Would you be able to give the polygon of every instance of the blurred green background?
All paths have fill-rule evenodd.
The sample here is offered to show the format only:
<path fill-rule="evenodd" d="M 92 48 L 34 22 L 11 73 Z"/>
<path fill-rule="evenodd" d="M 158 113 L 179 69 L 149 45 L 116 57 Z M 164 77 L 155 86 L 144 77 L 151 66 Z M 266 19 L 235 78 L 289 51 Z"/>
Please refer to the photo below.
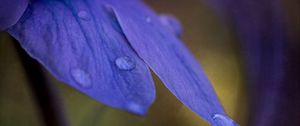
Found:
<path fill-rule="evenodd" d="M 212 11 L 206 6 L 198 0 L 148 0 L 145 1 L 159 13 L 169 13 L 175 15 L 182 23 L 184 30 L 183 39 L 187 46 L 197 58 L 202 65 L 207 75 L 213 84 L 220 99 L 229 115 L 238 122 L 241 126 L 245 126 L 247 121 L 247 92 L 245 87 L 243 67 L 241 61 L 237 42 L 228 28 L 224 26 Z M 93 100 L 55 79 L 47 73 L 52 82 L 58 89 L 64 103 L 64 107 L 68 118 L 72 126 L 209 126 L 202 119 L 179 102 L 164 86 L 157 77 L 154 77 L 156 83 L 157 95 L 157 99 L 150 109 L 148 115 L 144 117 L 139 117 L 119 110 L 113 109 Z M 36 103 L 33 98 L 29 88 L 21 65 L 11 39 L 7 33 L 0 33 L 0 126 L 39 126 L 43 124 Z"/>

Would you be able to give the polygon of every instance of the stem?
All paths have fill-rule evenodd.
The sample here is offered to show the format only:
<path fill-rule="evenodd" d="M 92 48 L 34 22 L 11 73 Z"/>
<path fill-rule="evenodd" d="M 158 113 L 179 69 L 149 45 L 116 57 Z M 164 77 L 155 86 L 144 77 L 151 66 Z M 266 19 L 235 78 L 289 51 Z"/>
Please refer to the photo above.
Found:
<path fill-rule="evenodd" d="M 63 108 L 62 101 L 59 96 L 58 92 L 55 86 L 49 82 L 44 73 L 42 68 L 38 62 L 30 57 L 20 46 L 17 41 L 17 40 L 13 39 L 24 70 L 25 70 L 26 76 L 29 82 L 28 85 L 31 90 L 36 102 L 39 107 L 42 118 L 46 126 L 69 126 L 69 122 L 68 122 Z"/>

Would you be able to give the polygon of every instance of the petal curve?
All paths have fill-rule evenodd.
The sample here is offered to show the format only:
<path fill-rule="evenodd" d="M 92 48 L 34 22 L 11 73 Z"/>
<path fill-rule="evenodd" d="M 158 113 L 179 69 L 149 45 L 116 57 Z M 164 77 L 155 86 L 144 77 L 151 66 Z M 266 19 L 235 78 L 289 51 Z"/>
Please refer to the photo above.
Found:
<path fill-rule="evenodd" d="M 157 15 L 141 3 L 135 2 L 123 2 L 121 7 L 117 4 L 119 0 L 111 0 L 107 3 L 116 8 L 113 8 L 121 27 L 125 34 L 131 45 L 142 59 L 148 64 L 164 83 L 169 90 L 182 102 L 192 110 L 212 124 L 215 124 L 213 117 L 214 114 L 226 115 L 210 83 L 200 66 L 195 59 L 177 37 L 161 24 Z M 124 10 L 123 6 L 129 6 L 130 9 Z"/>
<path fill-rule="evenodd" d="M 8 28 L 13 25 L 20 19 L 27 7 L 29 2 L 29 0 L 1 0 L 0 3 L 0 31 L 2 31 Z"/>
<path fill-rule="evenodd" d="M 149 70 L 147 66 L 136 54 L 128 44 L 126 39 L 117 24 L 116 20 L 107 9 L 101 0 L 74 0 L 66 2 L 56 1 L 36 1 L 31 4 L 22 19 L 14 26 L 7 31 L 16 38 L 27 52 L 45 66 L 54 76 L 78 90 L 103 103 L 110 106 L 121 109 L 141 115 L 145 114 L 148 108 L 152 103 L 155 97 L 155 92 L 152 78 Z"/>

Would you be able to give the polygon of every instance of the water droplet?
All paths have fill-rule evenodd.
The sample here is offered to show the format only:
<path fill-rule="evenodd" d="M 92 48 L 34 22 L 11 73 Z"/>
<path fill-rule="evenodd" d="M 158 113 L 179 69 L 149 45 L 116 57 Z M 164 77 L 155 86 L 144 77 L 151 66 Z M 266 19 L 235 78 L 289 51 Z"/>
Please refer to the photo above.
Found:
<path fill-rule="evenodd" d="M 182 34 L 182 28 L 181 24 L 174 16 L 166 14 L 161 14 L 159 17 L 160 22 L 169 30 L 172 32 L 176 35 L 180 37 Z"/>
<path fill-rule="evenodd" d="M 136 65 L 134 60 L 129 57 L 125 56 L 124 57 L 120 57 L 115 60 L 115 63 L 118 68 L 122 70 L 130 70 L 134 69 Z"/>
<path fill-rule="evenodd" d="M 152 22 L 152 19 L 150 17 L 146 17 L 146 22 L 148 23 Z"/>
<path fill-rule="evenodd" d="M 214 122 L 214 126 L 239 126 L 236 122 L 229 117 L 221 114 L 214 114 L 213 117 Z"/>
<path fill-rule="evenodd" d="M 84 71 L 80 69 L 72 69 L 71 72 L 71 74 L 73 78 L 77 83 L 79 85 L 84 88 L 88 88 L 92 87 L 91 79 L 89 75 L 89 74 Z"/>
<path fill-rule="evenodd" d="M 85 11 L 79 11 L 77 15 L 79 15 L 77 16 L 84 20 L 90 20 L 90 15 Z"/>
<path fill-rule="evenodd" d="M 133 103 L 129 103 L 127 106 L 127 109 L 131 112 L 135 114 L 142 115 L 144 115 L 146 112 L 146 110 L 140 105 L 136 103 L 132 102 Z"/>

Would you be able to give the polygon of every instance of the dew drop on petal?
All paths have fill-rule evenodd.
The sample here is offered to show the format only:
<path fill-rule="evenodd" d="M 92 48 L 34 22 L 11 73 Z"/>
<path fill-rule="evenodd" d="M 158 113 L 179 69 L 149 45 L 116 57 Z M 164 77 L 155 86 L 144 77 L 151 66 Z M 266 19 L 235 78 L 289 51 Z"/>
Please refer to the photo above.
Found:
<path fill-rule="evenodd" d="M 134 102 L 131 102 L 133 103 L 129 103 L 127 106 L 127 108 L 130 112 L 140 115 L 144 115 L 146 112 L 146 110 L 140 105 Z"/>
<path fill-rule="evenodd" d="M 115 60 L 115 63 L 117 67 L 121 70 L 131 70 L 135 68 L 136 66 L 136 64 L 134 60 L 129 57 L 125 56 L 121 57 L 120 57 Z"/>
<path fill-rule="evenodd" d="M 165 14 L 161 14 L 159 17 L 159 19 L 162 24 L 163 25 L 169 30 L 175 34 L 175 35 L 180 37 L 182 34 L 182 28 L 181 24 L 174 16 Z"/>
<path fill-rule="evenodd" d="M 214 114 L 213 117 L 214 122 L 214 126 L 239 126 L 236 122 L 229 117 L 221 114 Z"/>
<path fill-rule="evenodd" d="M 152 19 L 150 17 L 146 17 L 146 22 L 148 23 L 152 22 Z"/>
<path fill-rule="evenodd" d="M 70 71 L 73 78 L 75 80 L 78 85 L 84 88 L 91 88 L 92 86 L 91 79 L 89 75 L 89 74 L 84 71 L 80 69 L 73 69 Z"/>
<path fill-rule="evenodd" d="M 77 14 L 78 17 L 84 20 L 90 20 L 90 15 L 85 11 L 79 11 Z"/>

